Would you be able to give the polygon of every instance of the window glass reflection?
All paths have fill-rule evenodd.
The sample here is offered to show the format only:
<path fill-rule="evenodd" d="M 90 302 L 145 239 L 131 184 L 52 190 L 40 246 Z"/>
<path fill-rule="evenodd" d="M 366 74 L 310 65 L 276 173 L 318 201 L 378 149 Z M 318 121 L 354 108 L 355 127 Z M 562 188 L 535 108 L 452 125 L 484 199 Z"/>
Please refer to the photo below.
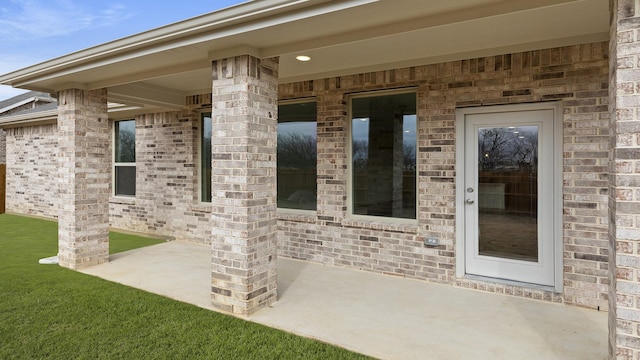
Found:
<path fill-rule="evenodd" d="M 200 169 L 201 167 L 200 176 L 200 180 L 201 188 L 200 186 L 201 200 L 203 202 L 212 202 L 211 185 L 212 161 L 211 155 L 212 133 L 212 124 L 211 113 L 205 113 L 201 115 L 200 130 Z"/>
<path fill-rule="evenodd" d="M 119 121 L 115 123 L 116 128 L 115 161 L 117 162 L 130 163 L 135 162 L 135 120 L 127 120 L 125 121 Z"/>
<path fill-rule="evenodd" d="M 512 126 L 508 127 L 478 128 L 478 209 L 479 255 L 535 262 L 538 260 L 538 126 Z"/>
<path fill-rule="evenodd" d="M 353 207 L 353 214 L 415 219 L 416 215 L 416 97 L 415 93 L 378 96 L 352 98 L 351 138 Z"/>
<path fill-rule="evenodd" d="M 306 210 L 317 210 L 317 128 L 316 117 L 317 107 L 315 102 L 281 104 L 278 109 L 277 164 L 277 179 L 278 193 L 277 204 L 279 208 L 284 208 Z"/>

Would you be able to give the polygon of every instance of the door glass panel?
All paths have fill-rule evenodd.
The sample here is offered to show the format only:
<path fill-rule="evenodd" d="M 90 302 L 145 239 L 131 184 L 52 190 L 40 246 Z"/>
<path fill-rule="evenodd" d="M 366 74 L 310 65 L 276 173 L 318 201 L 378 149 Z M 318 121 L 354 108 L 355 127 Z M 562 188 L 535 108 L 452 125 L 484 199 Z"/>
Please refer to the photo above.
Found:
<path fill-rule="evenodd" d="M 538 135 L 539 131 L 538 126 L 510 126 L 508 127 L 490 127 L 478 129 L 478 195 L 479 255 L 538 262 Z"/>

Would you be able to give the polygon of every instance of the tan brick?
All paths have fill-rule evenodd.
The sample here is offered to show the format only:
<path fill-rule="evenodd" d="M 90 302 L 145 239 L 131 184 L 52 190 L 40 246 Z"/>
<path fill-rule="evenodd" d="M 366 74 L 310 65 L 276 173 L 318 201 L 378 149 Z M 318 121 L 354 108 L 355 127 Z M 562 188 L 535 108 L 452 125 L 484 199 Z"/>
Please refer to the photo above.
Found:
<path fill-rule="evenodd" d="M 619 65 L 611 78 L 610 88 L 612 89 L 610 121 L 611 134 L 615 134 L 611 142 L 611 176 L 609 177 L 610 191 L 609 195 L 610 213 L 609 235 L 612 246 L 610 258 L 615 261 L 609 264 L 611 272 L 609 298 L 617 300 L 611 302 L 609 320 L 611 330 L 609 339 L 610 357 L 635 359 L 640 356 L 640 337 L 637 331 L 628 331 L 640 327 L 640 316 L 636 296 L 638 292 L 638 270 L 640 266 L 640 256 L 638 255 L 637 242 L 640 238 L 640 232 L 634 219 L 640 209 L 640 200 L 635 194 L 640 186 L 640 182 L 633 173 L 632 162 L 640 156 L 640 145 L 637 138 L 637 131 L 640 127 L 640 121 L 637 116 L 640 110 L 640 98 L 637 93 L 638 70 L 639 64 L 634 60 L 640 53 L 638 46 L 639 40 L 636 35 L 638 30 L 637 3 L 624 0 L 613 0 L 611 4 L 612 14 L 611 41 L 612 63 Z"/>
<path fill-rule="evenodd" d="M 51 176 L 57 172 L 58 147 L 57 128 L 56 124 L 8 129 L 6 133 L 6 148 L 10 150 L 7 155 L 6 207 L 8 211 L 51 218 L 57 218 L 59 205 L 59 185 L 57 176 Z"/>
<path fill-rule="evenodd" d="M 278 59 L 259 59 L 249 56 L 239 56 L 234 58 L 213 61 L 213 73 L 212 118 L 214 133 L 212 140 L 212 165 L 216 170 L 216 176 L 212 176 L 212 192 L 211 241 L 213 257 L 212 262 L 218 265 L 212 273 L 212 299 L 215 306 L 237 314 L 247 315 L 273 303 L 276 299 L 276 168 L 277 82 Z M 220 275 L 230 280 L 222 282 L 215 281 Z M 234 101 L 228 101 L 226 94 L 232 95 Z"/>
<path fill-rule="evenodd" d="M 59 92 L 58 123 L 58 172 L 54 175 L 60 182 L 58 229 L 58 253 L 60 265 L 74 269 L 109 261 L 109 214 L 108 207 L 110 176 L 110 165 L 112 157 L 109 151 L 111 138 L 107 113 L 107 89 L 87 91 L 70 89 Z"/>

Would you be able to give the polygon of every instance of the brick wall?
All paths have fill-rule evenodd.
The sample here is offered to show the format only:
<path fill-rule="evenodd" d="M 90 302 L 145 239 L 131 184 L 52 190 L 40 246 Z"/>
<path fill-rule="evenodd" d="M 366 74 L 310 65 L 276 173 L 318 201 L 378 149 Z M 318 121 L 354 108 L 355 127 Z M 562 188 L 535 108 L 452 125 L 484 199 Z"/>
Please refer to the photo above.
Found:
<path fill-rule="evenodd" d="M 428 280 L 487 291 L 604 309 L 608 298 L 607 188 L 608 126 L 608 43 L 597 43 L 504 55 L 280 85 L 279 98 L 316 97 L 318 104 L 318 216 L 304 216 L 281 213 L 279 228 L 279 252 L 283 256 L 395 275 Z M 455 278 L 455 109 L 461 107 L 549 101 L 562 100 L 564 105 L 563 191 L 564 197 L 564 296 L 540 290 Z M 345 97 L 348 93 L 374 90 L 400 88 L 414 85 L 418 90 L 419 147 L 418 154 L 419 197 L 418 226 L 348 220 L 346 214 L 347 184 L 346 177 L 347 107 Z M 420 240 L 424 235 L 441 239 L 441 245 L 436 248 L 425 248 Z"/>
<path fill-rule="evenodd" d="M 137 194 L 136 198 L 110 197 L 110 223 L 112 227 L 177 238 L 195 242 L 206 243 L 210 242 L 210 205 L 199 203 L 198 182 L 198 137 L 199 115 L 195 110 L 210 110 L 210 94 L 189 97 L 190 107 L 182 112 L 148 114 L 136 117 L 137 185 Z M 7 129 L 7 146 L 9 150 L 7 173 L 7 211 L 56 218 L 58 213 L 58 184 L 56 180 L 58 145 L 56 124 L 50 125 Z"/>
<path fill-rule="evenodd" d="M 0 129 L 0 164 L 6 164 L 6 133 L 4 130 Z"/>
<path fill-rule="evenodd" d="M 59 199 L 59 184 L 57 180 L 58 157 L 57 142 L 57 129 L 56 124 L 10 129 L 6 130 L 6 145 L 8 150 L 6 158 L 7 164 L 7 177 L 6 210 L 12 212 L 55 218 L 57 215 Z"/>
<path fill-rule="evenodd" d="M 188 97 L 189 108 L 181 112 L 170 112 L 140 115 L 136 117 L 136 197 L 111 197 L 110 202 L 110 222 L 112 227 L 176 238 L 194 242 L 209 243 L 211 234 L 210 219 L 211 205 L 201 204 L 199 200 L 198 136 L 200 117 L 196 110 L 210 111 L 211 95 L 209 94 Z"/>

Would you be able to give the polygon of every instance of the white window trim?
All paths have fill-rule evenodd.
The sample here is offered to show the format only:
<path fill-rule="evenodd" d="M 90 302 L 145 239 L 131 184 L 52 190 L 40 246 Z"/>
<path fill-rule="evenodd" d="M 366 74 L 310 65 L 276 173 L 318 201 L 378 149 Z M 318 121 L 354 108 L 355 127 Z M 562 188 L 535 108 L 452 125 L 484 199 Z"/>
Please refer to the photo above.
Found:
<path fill-rule="evenodd" d="M 411 88 L 381 90 L 349 94 L 346 96 L 347 100 L 347 106 L 346 131 L 347 173 L 347 217 L 352 220 L 359 221 L 381 223 L 388 223 L 417 225 L 419 222 L 419 182 L 418 169 L 419 149 L 418 138 L 416 135 L 416 186 L 415 193 L 416 218 L 412 219 L 380 216 L 353 214 L 353 199 L 354 187 L 353 180 L 352 123 L 353 113 L 352 100 L 360 98 L 375 97 L 390 95 L 407 94 L 414 94 L 416 97 L 416 132 L 419 133 L 419 125 L 418 87 L 409 87 Z"/>

